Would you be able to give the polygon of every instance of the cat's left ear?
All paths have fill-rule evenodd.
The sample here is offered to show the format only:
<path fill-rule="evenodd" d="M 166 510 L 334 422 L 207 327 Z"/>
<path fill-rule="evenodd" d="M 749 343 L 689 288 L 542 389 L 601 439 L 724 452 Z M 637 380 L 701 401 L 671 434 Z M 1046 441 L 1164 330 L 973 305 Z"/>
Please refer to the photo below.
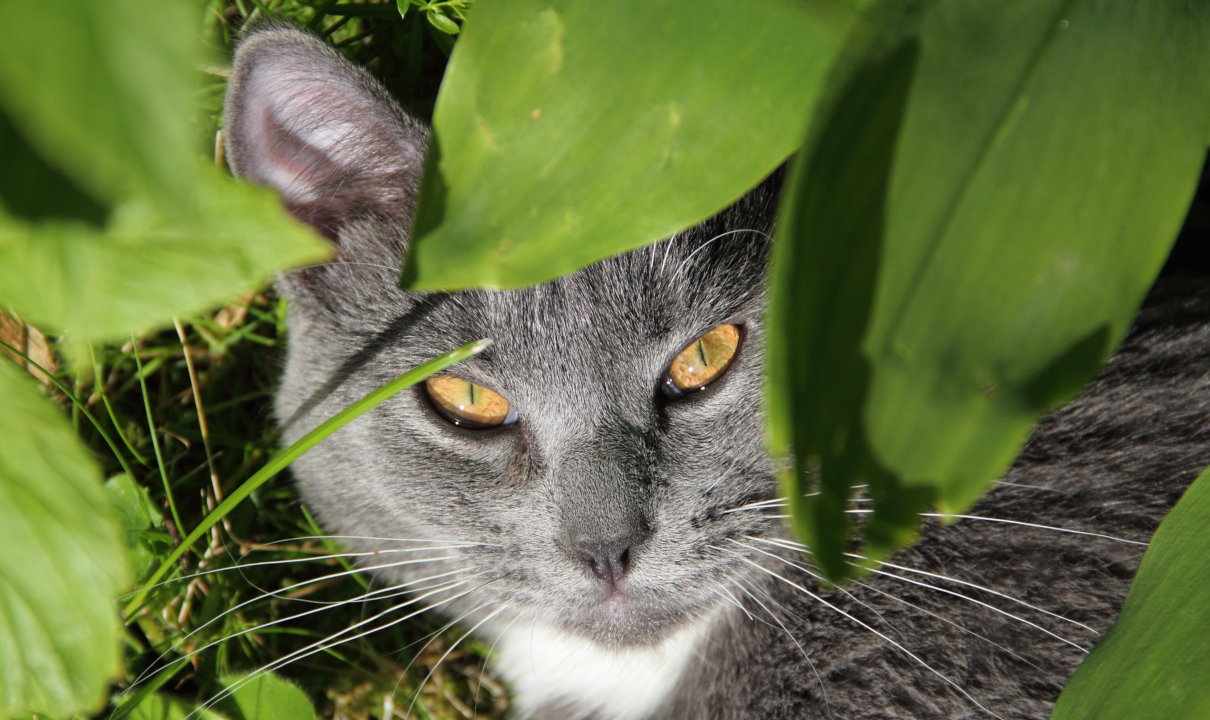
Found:
<path fill-rule="evenodd" d="M 369 213 L 407 221 L 421 176 L 428 135 L 426 127 L 405 114 L 372 76 L 350 63 L 316 37 L 291 27 L 269 24 L 253 30 L 238 45 L 225 103 L 224 132 L 228 162 L 235 173 L 253 182 L 276 189 L 290 213 L 335 241 L 342 226 Z"/>

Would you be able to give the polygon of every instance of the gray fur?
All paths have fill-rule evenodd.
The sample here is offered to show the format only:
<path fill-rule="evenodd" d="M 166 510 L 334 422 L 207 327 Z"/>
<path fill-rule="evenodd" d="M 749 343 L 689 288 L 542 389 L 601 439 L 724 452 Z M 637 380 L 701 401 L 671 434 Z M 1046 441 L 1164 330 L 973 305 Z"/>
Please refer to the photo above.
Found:
<path fill-rule="evenodd" d="M 334 435 L 293 466 L 303 496 L 332 533 L 490 542 L 500 546 L 462 550 L 445 568 L 472 567 L 496 579 L 446 611 L 452 616 L 487 601 L 507 603 L 604 646 L 655 644 L 677 626 L 720 608 L 712 583 L 740 579 L 765 592 L 788 633 L 746 600 L 758 623 L 728 606 L 663 713 L 667 718 L 826 718 L 821 686 L 789 635 L 799 641 L 821 674 L 833 718 L 957 718 L 982 716 L 969 702 L 888 643 L 714 547 L 747 535 L 779 536 L 785 531 L 759 513 L 721 511 L 776 494 L 761 438 L 762 272 L 778 185 L 776 176 L 714 219 L 655 246 L 609 259 L 546 285 L 518 291 L 411 295 L 395 286 L 428 131 L 401 113 L 371 77 L 302 32 L 271 25 L 247 37 L 237 53 L 226 118 L 229 157 L 235 171 L 289 194 L 261 165 L 273 159 L 255 140 L 301 157 L 313 199 L 286 206 L 338 242 L 338 259 L 327 266 L 287 274 L 279 285 L 290 301 L 290 344 L 277 407 L 288 442 L 398 373 L 472 339 L 492 337 L 496 345 L 455 372 L 505 395 L 522 419 L 508 428 L 475 431 L 455 427 L 432 410 L 420 391 L 405 393 Z M 1210 463 L 1210 292 L 1188 282 L 1156 290 L 1126 346 L 1079 400 L 1044 421 L 1005 481 L 1041 489 L 1001 486 L 972 512 L 1145 539 L 1199 469 Z M 866 607 L 833 590 L 817 592 L 907 646 L 1004 718 L 1042 718 L 1081 656 L 1073 647 L 956 598 L 878 576 L 866 582 L 987 636 L 1029 660 L 1036 668 L 915 609 L 861 587 L 851 589 Z M 1140 548 L 1086 537 L 989 523 L 961 522 L 947 528 L 929 526 L 922 541 L 894 561 L 986 585 L 1104 630 L 1112 623 L 1141 554 Z M 742 354 L 724 378 L 697 396 L 668 401 L 657 389 L 661 375 L 678 349 L 721 321 L 743 324 Z M 595 612 L 604 590 L 571 549 L 576 534 L 634 537 L 627 587 L 634 606 L 622 616 Z M 946 586 L 1003 607 L 1089 646 L 1093 634 L 968 589 Z M 328 123 L 359 129 L 325 154 L 298 144 L 299 135 Z M 751 552 L 748 556 L 815 591 L 809 576 Z M 430 567 L 392 574 L 395 579 L 441 571 Z M 278 80 L 258 85 L 258 72 Z"/>

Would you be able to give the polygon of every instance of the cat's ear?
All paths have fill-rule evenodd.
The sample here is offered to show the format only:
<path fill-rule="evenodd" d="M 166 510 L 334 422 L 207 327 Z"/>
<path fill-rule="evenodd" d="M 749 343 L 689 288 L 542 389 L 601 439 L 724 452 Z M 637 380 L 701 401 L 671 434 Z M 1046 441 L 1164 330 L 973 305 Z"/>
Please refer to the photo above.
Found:
<path fill-rule="evenodd" d="M 407 220 L 421 175 L 428 134 L 424 125 L 407 116 L 372 76 L 350 63 L 316 37 L 288 26 L 266 25 L 252 30 L 238 45 L 225 103 L 224 130 L 228 162 L 236 175 L 276 190 L 290 213 L 335 241 L 342 227 L 369 214 Z"/>

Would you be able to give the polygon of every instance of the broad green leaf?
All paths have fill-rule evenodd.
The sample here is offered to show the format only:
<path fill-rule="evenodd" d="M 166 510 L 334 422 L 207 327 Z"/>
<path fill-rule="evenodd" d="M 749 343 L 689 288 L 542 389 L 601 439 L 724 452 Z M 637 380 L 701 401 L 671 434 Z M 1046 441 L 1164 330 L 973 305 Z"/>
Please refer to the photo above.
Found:
<path fill-rule="evenodd" d="M 194 705 L 173 697 L 157 693 L 146 696 L 126 717 L 132 720 L 224 720 L 224 716 L 207 709 L 195 710 Z"/>
<path fill-rule="evenodd" d="M 108 682 L 120 669 L 120 625 L 114 598 L 130 581 L 119 529 L 95 464 L 78 442 L 67 422 L 39 391 L 34 381 L 6 361 L 0 361 L 0 520 L 0 668 L 0 718 L 20 717 L 35 713 L 59 718 L 98 708 Z"/>
<path fill-rule="evenodd" d="M 876 510 L 864 525 L 867 550 L 878 557 L 907 542 L 918 524 L 915 513 L 933 502 L 952 512 L 968 506 L 1006 469 L 1038 417 L 1078 391 L 1121 339 L 1174 239 L 1197 182 L 1210 116 L 1210 89 L 1201 60 L 1210 41 L 1210 6 L 1171 0 L 1142 3 L 1033 0 L 1009 3 L 925 2 L 915 16 L 906 3 L 878 4 L 854 34 L 815 116 L 783 208 L 772 273 L 767 386 L 772 452 L 796 460 L 784 480 L 797 527 L 833 579 L 849 572 L 841 554 L 850 525 L 845 501 L 853 484 L 869 483 Z M 806 478 L 818 481 L 823 494 L 802 498 Z"/>
<path fill-rule="evenodd" d="M 137 483 L 128 475 L 122 474 L 106 480 L 105 487 L 124 533 L 128 559 L 135 580 L 141 579 L 155 567 L 157 555 L 156 548 L 171 538 L 162 530 L 156 530 L 163 527 L 163 516 L 152 500 L 147 489 Z"/>
<path fill-rule="evenodd" d="M 314 720 L 316 714 L 306 694 L 295 685 L 271 673 L 263 673 L 250 679 L 246 676 L 233 675 L 224 677 L 219 681 L 227 689 L 236 688 L 229 698 L 221 704 L 221 708 L 235 720 Z"/>
<path fill-rule="evenodd" d="M 271 195 L 221 177 L 196 152 L 193 123 L 201 57 L 196 28 L 199 9 L 189 0 L 161 0 L 152 13 L 142 0 L 114 0 L 105 3 L 47 0 L 46 2 L 0 2 L 0 26 L 21 29 L 0 46 L 0 138 L 6 165 L 0 184 L 0 304 L 11 305 L 44 327 L 70 335 L 75 342 L 117 338 L 224 300 L 266 280 L 279 268 L 322 259 L 328 248 L 303 227 L 289 220 Z"/>
<path fill-rule="evenodd" d="M 152 11 L 145 0 L 107 0 L 101 3 L 72 0 L 0 1 L 0 27 L 11 29 L 0 49 L 0 103 L 20 131 L 52 164 L 81 182 L 97 197 L 118 201 L 139 190 L 165 195 L 188 193 L 192 154 L 191 119 L 200 47 L 197 4 L 180 0 L 159 0 Z M 21 169 L 9 166 L 5 172 L 20 173 Z"/>
<path fill-rule="evenodd" d="M 1210 717 L 1210 689 L 1205 682 L 1210 676 L 1210 645 L 1206 640 L 1206 629 L 1210 624 L 1210 536 L 1210 469 L 1190 487 L 1153 536 L 1117 622 L 1082 663 L 1061 694 L 1051 718 L 1055 720 L 1136 720 Z"/>
<path fill-rule="evenodd" d="M 589 0 L 512 0 L 476 5 L 451 58 L 436 105 L 434 135 L 403 283 L 424 290 L 477 286 L 515 287 L 546 280 L 607 256 L 660 239 L 706 217 L 740 196 L 783 161 L 800 143 L 802 122 L 852 14 L 841 1 L 769 0 L 762 2 L 652 0 L 640 3 L 593 2 Z"/>
<path fill-rule="evenodd" d="M 190 207 L 175 208 L 175 215 L 145 201 L 131 201 L 117 209 L 103 232 L 76 222 L 54 221 L 27 223 L 0 216 L 0 297 L 32 321 L 79 339 L 119 338 L 177 316 L 196 312 L 268 280 L 277 268 L 321 259 L 328 250 L 310 232 L 286 217 L 272 193 L 241 184 L 195 162 L 194 189 Z"/>

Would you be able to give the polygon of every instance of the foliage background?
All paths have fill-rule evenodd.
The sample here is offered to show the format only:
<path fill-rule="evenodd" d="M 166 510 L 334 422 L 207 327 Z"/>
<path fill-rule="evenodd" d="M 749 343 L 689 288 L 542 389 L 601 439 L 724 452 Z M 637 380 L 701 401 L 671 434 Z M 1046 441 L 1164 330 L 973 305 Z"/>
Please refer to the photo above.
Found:
<path fill-rule="evenodd" d="M 227 491 L 262 465 L 277 445 L 269 408 L 284 336 L 282 302 L 264 288 L 224 306 L 181 319 L 177 327 L 119 344 L 80 349 L 63 347 L 12 317 L 1 320 L 0 339 L 17 350 L 8 356 L 40 379 L 103 468 L 111 500 L 120 508 L 134 573 L 143 578 Z M 355 62 L 370 67 L 416 116 L 427 118 L 468 1 L 332 2 L 325 0 L 213 0 L 207 3 L 201 29 L 211 60 L 197 71 L 204 76 L 191 136 L 199 154 L 212 153 L 233 41 L 243 23 L 273 15 L 323 34 Z M 443 622 L 424 618 L 290 666 L 282 673 L 304 690 L 323 717 L 402 717 L 420 682 L 458 634 L 441 631 Z M 253 568 L 168 585 L 156 591 L 126 631 L 124 686 L 151 664 L 163 646 L 253 595 L 343 568 L 339 560 Z M 169 675 L 158 676 L 161 693 L 134 716 L 177 717 L 224 686 L 233 675 L 259 666 L 375 612 L 356 605 L 309 618 L 306 623 L 266 627 L 225 642 Z M 319 538 L 277 544 L 279 540 L 321 534 L 287 483 L 278 481 L 259 490 L 182 563 L 182 573 L 229 564 L 315 557 L 335 549 Z M 498 717 L 507 709 L 507 693 L 482 667 L 490 649 L 473 643 L 458 647 L 421 691 L 415 717 Z M 344 599 L 368 587 L 368 580 L 357 577 L 307 588 L 296 597 L 279 597 L 233 614 L 191 639 L 189 647 L 311 607 L 308 602 Z M 1166 272 L 1205 271 L 1210 212 L 1204 185 Z M 272 717 L 273 711 L 247 705 L 242 697 L 217 709 L 227 717 Z M 67 354 L 85 360 L 82 373 L 67 372 L 62 361 Z M 116 452 L 97 429 L 99 425 L 116 438 Z M 290 696 L 289 686 L 270 690 Z M 435 640 L 416 653 L 433 632 Z"/>
<path fill-rule="evenodd" d="M 264 464 L 279 445 L 270 409 L 284 342 L 284 303 L 266 286 L 144 337 L 87 348 L 83 373 L 70 372 L 66 358 L 76 352 L 10 314 L 0 314 L 0 355 L 34 373 L 102 467 L 110 500 L 118 506 L 136 579 L 141 581 L 222 496 Z M 204 38 L 209 61 L 196 69 L 202 77 L 201 93 L 193 98 L 193 143 L 198 155 L 214 155 L 232 49 L 242 25 L 271 18 L 306 26 L 383 80 L 408 111 L 426 120 L 468 2 L 330 2 L 326 0 L 209 0 L 196 32 Z M 291 665 L 281 673 L 305 692 L 320 716 L 348 718 L 404 717 L 419 685 L 460 632 L 442 629 L 445 620 L 423 617 Z M 352 567 L 336 559 L 219 573 L 158 588 L 126 630 L 123 674 L 110 701 L 95 717 L 107 717 L 128 697 L 121 694 L 173 639 L 178 639 L 236 605 L 261 593 Z M 237 677 L 389 606 L 360 603 L 247 633 L 216 646 L 153 682 L 163 686 L 133 717 L 182 717 Z M 244 563 L 301 559 L 340 551 L 320 538 L 280 543 L 287 538 L 322 535 L 284 477 L 259 490 L 180 563 L 181 574 Z M 425 686 L 410 716 L 420 718 L 501 717 L 508 704 L 505 688 L 483 669 L 488 647 L 466 641 L 444 661 Z M 307 601 L 336 601 L 366 592 L 370 580 L 358 575 L 329 581 L 243 608 L 195 635 L 182 649 L 198 648 L 220 637 L 317 607 Z M 243 692 L 215 709 L 228 718 L 302 717 L 299 704 L 250 706 Z M 104 428 L 119 451 L 114 453 L 96 426 Z"/>

